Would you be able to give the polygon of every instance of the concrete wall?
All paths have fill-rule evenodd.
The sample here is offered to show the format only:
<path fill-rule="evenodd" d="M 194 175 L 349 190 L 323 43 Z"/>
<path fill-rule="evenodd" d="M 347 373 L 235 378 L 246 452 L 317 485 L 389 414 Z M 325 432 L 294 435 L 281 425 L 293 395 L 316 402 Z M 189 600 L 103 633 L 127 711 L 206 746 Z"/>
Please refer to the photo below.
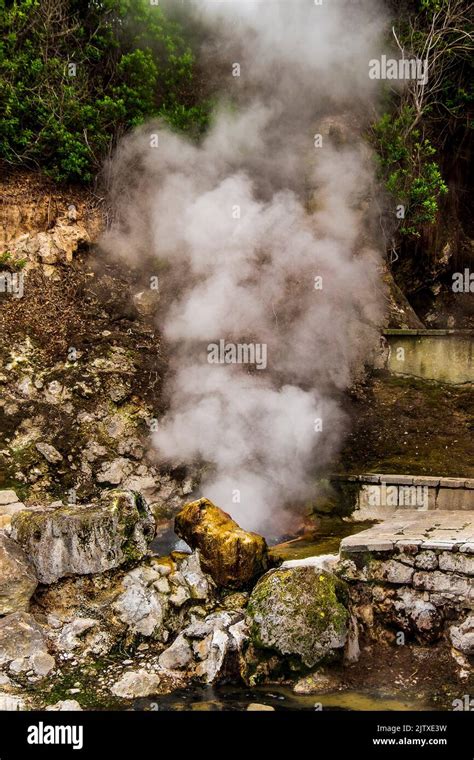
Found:
<path fill-rule="evenodd" d="M 336 488 L 350 484 L 353 502 L 352 519 L 357 520 L 386 519 L 396 511 L 402 509 L 422 511 L 434 510 L 453 511 L 474 511 L 474 479 L 382 474 L 362 474 L 357 476 L 340 477 L 332 481 Z M 348 492 L 346 487 L 343 491 Z"/>
<path fill-rule="evenodd" d="M 394 374 L 413 376 L 425 379 L 455 384 L 474 382 L 474 331 L 470 330 L 386 330 L 384 335 L 388 345 L 385 354 L 385 368 Z"/>

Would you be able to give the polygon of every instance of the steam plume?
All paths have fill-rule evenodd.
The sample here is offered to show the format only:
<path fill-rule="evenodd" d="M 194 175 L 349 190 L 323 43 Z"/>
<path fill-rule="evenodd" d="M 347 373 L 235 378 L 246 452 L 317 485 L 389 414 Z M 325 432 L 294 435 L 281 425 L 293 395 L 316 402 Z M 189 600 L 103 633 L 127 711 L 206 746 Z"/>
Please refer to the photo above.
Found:
<path fill-rule="evenodd" d="M 291 2 L 217 2 L 196 2 L 193 13 L 213 32 L 203 52 L 208 66 L 217 61 L 226 77 L 222 88 L 239 106 L 231 108 L 223 102 L 206 137 L 198 146 L 156 124 L 146 124 L 121 142 L 110 170 L 117 221 L 103 239 L 103 248 L 142 267 L 153 256 L 161 262 L 159 323 L 170 348 L 169 408 L 153 441 L 162 459 L 185 463 L 201 459 L 209 464 L 200 492 L 231 512 L 245 527 L 263 529 L 285 508 L 313 497 L 316 475 L 329 465 L 340 445 L 346 425 L 339 396 L 349 386 L 375 344 L 380 313 L 376 248 L 370 199 L 373 188 L 371 157 L 359 135 L 374 97 L 374 82 L 368 78 L 368 60 L 377 55 L 382 21 L 379 2 L 329 2 L 319 7 L 310 0 Z M 222 340 L 235 344 L 265 344 L 268 364 L 262 371 L 244 364 L 209 364 L 208 345 Z M 240 64 L 240 77 L 232 77 L 235 62 Z M 158 135 L 158 147 L 152 147 L 153 136 Z"/>

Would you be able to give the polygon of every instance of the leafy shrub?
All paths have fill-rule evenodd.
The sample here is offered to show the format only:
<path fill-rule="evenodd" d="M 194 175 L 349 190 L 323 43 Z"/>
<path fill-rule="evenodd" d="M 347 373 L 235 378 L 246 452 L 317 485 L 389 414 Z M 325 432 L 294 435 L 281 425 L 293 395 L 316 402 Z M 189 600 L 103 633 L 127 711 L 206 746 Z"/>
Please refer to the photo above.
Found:
<path fill-rule="evenodd" d="M 397 204 L 405 206 L 405 216 L 400 229 L 400 233 L 419 237 L 421 225 L 434 223 L 438 210 L 440 197 L 446 193 L 448 189 L 442 178 L 438 164 L 433 159 L 436 152 L 429 140 L 423 137 L 419 129 L 411 128 L 414 119 L 413 110 L 408 106 L 404 106 L 398 113 L 386 113 L 373 126 L 373 133 L 377 151 L 381 175 L 385 182 L 387 189 Z"/>
<path fill-rule="evenodd" d="M 0 157 L 9 163 L 41 166 L 55 180 L 89 182 L 119 135 L 150 117 L 162 116 L 174 128 L 199 135 L 208 125 L 210 103 L 196 103 L 193 97 L 195 73 L 194 57 L 179 25 L 167 18 L 160 7 L 141 0 L 0 0 L 0 94 L 0 106 L 4 117 L 0 126 Z"/>

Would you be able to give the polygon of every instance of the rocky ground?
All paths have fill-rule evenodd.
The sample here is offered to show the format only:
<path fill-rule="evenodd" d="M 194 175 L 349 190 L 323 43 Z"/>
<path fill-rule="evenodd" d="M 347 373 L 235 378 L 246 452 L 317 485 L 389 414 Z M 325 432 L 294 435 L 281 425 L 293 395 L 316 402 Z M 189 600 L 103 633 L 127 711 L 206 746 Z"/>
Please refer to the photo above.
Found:
<path fill-rule="evenodd" d="M 24 295 L 0 294 L 0 709 L 86 709 L 129 708 L 138 701 L 232 685 L 245 691 L 244 704 L 265 701 L 260 690 L 268 684 L 300 699 L 329 693 L 350 692 L 365 682 L 372 691 L 394 696 L 406 693 L 445 706 L 468 687 L 460 675 L 473 651 L 471 618 L 456 621 L 458 633 L 439 625 L 432 641 L 395 649 L 374 625 L 358 632 L 347 582 L 335 574 L 336 557 L 280 565 L 286 551 L 268 552 L 264 538 L 242 531 L 209 502 L 190 502 L 199 484 L 201 467 L 170 466 L 151 446 L 152 435 L 165 404 L 166 350 L 153 319 L 160 296 L 143 277 L 103 260 L 93 244 L 109 215 L 102 198 L 77 190 L 59 192 L 47 180 L 15 174 L 3 182 L 1 270 L 23 278 Z M 462 390 L 419 387 L 412 381 L 377 376 L 357 383 L 350 403 L 356 426 L 340 462 L 345 471 L 360 472 L 380 463 L 390 470 L 435 471 L 447 474 L 473 476 L 466 458 L 470 428 L 470 401 Z M 175 531 L 193 551 L 157 556 L 152 548 L 178 515 Z M 392 289 L 392 324 L 413 326 L 417 319 L 402 294 Z M 465 648 L 462 666 L 450 653 L 453 637 Z M 432 675 L 431 654 L 440 664 L 439 674 Z M 456 422 L 451 431 L 446 424 L 446 414 Z M 436 440 L 430 435 L 435 423 L 438 427 Z"/>
<path fill-rule="evenodd" d="M 106 211 L 98 198 L 78 191 L 57 193 L 54 186 L 31 175 L 13 176 L 5 181 L 1 211 L 4 231 L 2 268 L 24 278 L 22 298 L 17 298 L 9 293 L 0 294 L 0 487 L 13 488 L 24 504 L 83 503 L 100 496 L 102 490 L 120 485 L 141 492 L 164 523 L 178 510 L 198 480 L 198 472 L 172 469 L 152 451 L 151 438 L 164 403 L 162 391 L 166 365 L 166 354 L 153 320 L 159 294 L 131 273 L 102 260 L 94 254 L 92 242 L 106 222 Z"/>
<path fill-rule="evenodd" d="M 102 501 L 82 506 L 31 507 L 15 511 L 7 527 L 0 531 L 0 707 L 4 709 L 126 709 L 141 699 L 159 699 L 183 691 L 232 684 L 251 690 L 271 685 L 292 690 L 295 696 L 350 692 L 365 674 L 372 690 L 395 694 L 409 688 L 411 695 L 445 706 L 459 690 L 468 689 L 474 644 L 474 617 L 450 618 L 444 628 L 437 617 L 427 636 L 427 615 L 413 615 L 405 635 L 422 645 L 405 647 L 411 654 L 396 656 L 397 666 L 390 675 L 398 681 L 394 688 L 384 669 L 374 678 L 380 653 L 397 647 L 381 625 L 380 598 L 363 600 L 350 589 L 355 577 L 345 559 L 340 565 L 336 554 L 276 564 L 278 553 L 269 553 L 264 538 L 241 530 L 230 517 L 205 499 L 187 504 L 176 518 L 177 534 L 186 538 L 191 550 L 158 557 L 149 550 L 157 524 L 147 503 L 137 492 L 110 490 Z M 434 646 L 447 682 L 428 691 L 431 658 L 427 644 Z M 414 661 L 418 665 L 411 675 L 406 670 Z M 396 588 L 401 579 L 387 578 Z"/>

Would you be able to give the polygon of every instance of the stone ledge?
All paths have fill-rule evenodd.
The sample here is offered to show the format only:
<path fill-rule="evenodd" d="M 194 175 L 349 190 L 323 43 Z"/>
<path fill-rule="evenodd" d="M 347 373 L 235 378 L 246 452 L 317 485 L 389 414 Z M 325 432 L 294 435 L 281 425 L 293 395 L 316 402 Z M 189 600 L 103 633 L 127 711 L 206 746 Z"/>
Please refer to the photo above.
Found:
<path fill-rule="evenodd" d="M 393 550 L 395 543 L 398 547 L 407 546 L 413 546 L 419 549 L 435 549 L 451 551 L 460 551 L 462 546 L 464 552 L 470 553 L 474 539 L 474 518 L 469 518 L 469 512 L 463 511 L 452 511 L 446 512 L 438 511 L 424 512 L 408 510 L 398 510 L 390 517 L 381 523 L 355 535 L 344 538 L 341 543 L 341 553 L 354 553 L 368 551 L 389 552 Z"/>
<path fill-rule="evenodd" d="M 404 328 L 388 328 L 384 330 L 383 335 L 388 336 L 427 337 L 450 336 L 456 336 L 467 337 L 474 336 L 474 329 L 452 329 L 444 328 L 438 329 L 420 328 L 416 329 Z"/>
<path fill-rule="evenodd" d="M 426 486 L 430 488 L 457 488 L 474 489 L 474 479 L 467 479 L 464 477 L 457 478 L 437 476 L 425 476 L 404 474 L 388 473 L 362 473 L 358 475 L 353 475 L 335 474 L 331 476 L 331 480 L 341 482 L 352 482 L 374 484 L 401 485 L 411 485 Z"/>

